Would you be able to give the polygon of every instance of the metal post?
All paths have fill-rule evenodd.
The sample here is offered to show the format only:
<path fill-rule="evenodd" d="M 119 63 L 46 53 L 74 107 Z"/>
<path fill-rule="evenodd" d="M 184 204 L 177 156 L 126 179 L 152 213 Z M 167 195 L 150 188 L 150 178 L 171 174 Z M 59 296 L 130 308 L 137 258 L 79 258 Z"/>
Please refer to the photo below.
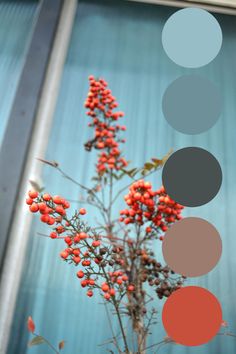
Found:
<path fill-rule="evenodd" d="M 27 56 L 39 55 L 38 47 L 44 47 L 50 41 L 53 50 L 43 57 L 48 65 L 44 75 L 37 83 L 41 82 L 41 87 L 31 93 L 30 86 L 39 75 L 36 65 L 43 61 L 38 58 L 35 62 L 27 58 L 22 76 L 26 74 L 25 81 L 21 78 L 17 93 L 26 104 L 26 109 L 22 101 L 16 96 L 11 116 L 12 121 L 9 125 L 4 142 L 4 148 L 1 152 L 0 161 L 0 166 L 6 169 L 0 179 L 0 186 L 4 201 L 0 208 L 6 203 L 10 204 L 6 211 L 1 210 L 1 218 L 5 217 L 8 224 L 4 226 L 2 235 L 7 235 L 8 245 L 4 250 L 5 255 L 0 286 L 0 306 L 1 310 L 0 325 L 0 353 L 4 354 L 6 351 L 21 275 L 31 219 L 24 202 L 26 193 L 29 187 L 29 180 L 38 180 L 41 172 L 41 164 L 35 159 L 39 157 L 43 158 L 46 149 L 60 84 L 60 80 L 67 52 L 72 27 L 77 6 L 77 0 L 64 0 L 62 10 L 59 5 L 60 0 L 45 0 L 42 5 L 35 31 L 39 31 L 40 35 L 35 32 L 32 38 L 32 43 Z M 35 118 L 30 117 L 27 100 L 38 104 L 32 114 Z M 50 33 L 45 29 L 46 25 L 53 28 L 54 42 L 49 40 Z M 29 118 L 22 119 L 22 123 L 31 125 L 19 128 L 19 120 L 21 116 Z M 12 139 L 11 130 L 15 130 L 13 135 L 14 140 L 9 141 L 5 139 Z M 57 27 L 56 16 L 60 20 Z M 27 72 L 27 59 L 30 64 Z M 45 9 L 51 6 L 49 12 Z M 31 50 L 37 50 L 34 55 Z M 51 22 L 54 18 L 54 27 Z M 20 149 L 19 144 L 24 144 Z M 7 148 L 11 150 L 9 155 Z M 32 76 L 30 80 L 28 74 Z M 23 137 L 18 136 L 23 133 Z M 13 217 L 9 217 L 14 212 Z M 10 257 L 13 253 L 15 257 Z M 45 47 L 40 49 L 44 51 Z"/>

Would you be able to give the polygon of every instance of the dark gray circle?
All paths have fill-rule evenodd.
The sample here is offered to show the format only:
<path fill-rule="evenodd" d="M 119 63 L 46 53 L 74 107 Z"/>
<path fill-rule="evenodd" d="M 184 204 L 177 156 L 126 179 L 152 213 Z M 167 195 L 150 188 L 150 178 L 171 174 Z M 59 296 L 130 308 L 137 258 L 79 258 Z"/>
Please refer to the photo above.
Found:
<path fill-rule="evenodd" d="M 222 173 L 220 165 L 216 158 L 206 150 L 196 147 L 188 147 L 179 150 L 172 154 L 165 163 L 162 173 L 162 181 L 168 195 L 177 202 L 185 206 L 194 207 L 206 204 L 214 198 L 219 191 L 222 181 Z"/>
<path fill-rule="evenodd" d="M 168 123 L 175 129 L 180 132 L 187 134 L 198 134 L 208 130 L 216 123 L 221 113 L 221 96 L 216 86 L 209 80 L 203 77 L 192 75 L 185 76 L 182 76 L 171 83 L 166 90 L 163 97 L 162 104 L 163 113 Z"/>

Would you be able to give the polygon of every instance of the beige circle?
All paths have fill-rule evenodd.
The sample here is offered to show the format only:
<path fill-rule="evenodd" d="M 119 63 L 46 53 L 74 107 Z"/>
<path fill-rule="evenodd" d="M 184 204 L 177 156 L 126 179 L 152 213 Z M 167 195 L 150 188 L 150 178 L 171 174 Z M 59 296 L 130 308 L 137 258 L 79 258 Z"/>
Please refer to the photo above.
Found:
<path fill-rule="evenodd" d="M 171 269 L 177 273 L 185 276 L 194 277 L 203 275 L 211 271 L 216 265 L 221 257 L 222 249 L 222 242 L 219 234 L 215 227 L 204 219 L 193 217 L 187 217 L 173 224 L 166 233 L 162 245 L 163 256 L 166 262 Z"/>

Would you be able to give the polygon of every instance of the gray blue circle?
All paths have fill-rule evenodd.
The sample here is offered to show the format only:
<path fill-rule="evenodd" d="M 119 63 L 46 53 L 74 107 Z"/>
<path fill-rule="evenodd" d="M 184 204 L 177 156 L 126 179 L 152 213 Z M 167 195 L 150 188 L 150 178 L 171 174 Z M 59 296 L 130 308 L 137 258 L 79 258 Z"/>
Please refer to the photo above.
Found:
<path fill-rule="evenodd" d="M 170 156 L 163 167 L 162 178 L 163 185 L 168 195 L 179 204 L 190 207 L 195 207 L 203 205 L 211 201 L 217 194 L 220 188 L 222 181 L 222 173 L 220 165 L 216 158 L 211 153 L 204 149 L 196 147 L 189 147 L 178 150 Z"/>
<path fill-rule="evenodd" d="M 163 96 L 162 105 L 163 114 L 169 124 L 178 131 L 187 134 L 198 134 L 208 130 L 216 123 L 221 113 L 221 96 L 218 89 L 215 84 L 203 77 L 192 75 L 187 75 L 179 78 L 172 82 L 167 88 Z"/>
<path fill-rule="evenodd" d="M 185 8 L 174 13 L 165 23 L 162 33 L 162 42 L 165 52 L 172 61 L 181 66 L 189 68 L 197 68 L 208 64 L 215 58 L 221 49 L 222 41 L 222 33 L 220 25 L 214 16 L 205 10 L 197 8 Z"/>

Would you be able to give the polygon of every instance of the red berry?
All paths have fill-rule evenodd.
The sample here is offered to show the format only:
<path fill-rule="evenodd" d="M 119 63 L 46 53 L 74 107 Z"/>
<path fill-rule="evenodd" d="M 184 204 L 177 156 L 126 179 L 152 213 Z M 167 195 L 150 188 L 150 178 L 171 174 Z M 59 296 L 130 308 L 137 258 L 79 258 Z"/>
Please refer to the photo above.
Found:
<path fill-rule="evenodd" d="M 47 223 L 48 222 L 50 217 L 49 216 L 48 214 L 44 214 L 42 215 L 41 215 L 40 219 L 42 222 Z"/>
<path fill-rule="evenodd" d="M 129 285 L 127 288 L 127 290 L 131 292 L 135 290 L 135 289 L 134 285 Z"/>
<path fill-rule="evenodd" d="M 34 199 L 38 197 L 38 192 L 36 191 L 29 191 L 28 194 L 31 199 Z"/>
<path fill-rule="evenodd" d="M 79 243 L 80 242 L 80 238 L 79 234 L 76 234 L 74 238 L 74 243 Z"/>
<path fill-rule="evenodd" d="M 73 257 L 73 261 L 77 264 L 79 264 L 81 260 L 82 259 L 78 256 L 74 256 L 76 257 Z"/>
<path fill-rule="evenodd" d="M 93 295 L 93 291 L 92 290 L 88 290 L 87 292 L 87 296 L 90 297 L 94 296 Z"/>
<path fill-rule="evenodd" d="M 56 229 L 57 233 L 61 234 L 62 233 L 65 231 L 64 227 L 61 225 L 59 225 Z"/>
<path fill-rule="evenodd" d="M 45 203 L 41 202 L 39 203 L 38 204 L 39 210 L 40 212 L 44 212 L 47 208 L 47 205 Z"/>
<path fill-rule="evenodd" d="M 81 208 L 79 211 L 79 214 L 84 215 L 86 214 L 86 209 L 85 208 Z"/>
<path fill-rule="evenodd" d="M 66 236 L 64 240 L 65 242 L 66 243 L 69 245 L 73 244 L 72 243 L 72 241 L 71 237 L 67 236 L 67 238 Z"/>
<path fill-rule="evenodd" d="M 94 279 L 90 279 L 89 280 L 88 279 L 89 285 L 94 286 L 95 284 L 95 280 Z"/>
<path fill-rule="evenodd" d="M 75 249 L 74 248 L 73 253 L 75 256 L 79 256 L 80 254 L 80 249 Z"/>
<path fill-rule="evenodd" d="M 79 234 L 80 239 L 86 239 L 88 236 L 86 233 L 82 232 Z"/>
<path fill-rule="evenodd" d="M 89 266 L 90 266 L 91 262 L 90 260 L 83 260 L 82 264 L 84 267 Z"/>
<path fill-rule="evenodd" d="M 67 259 L 68 255 L 69 255 L 67 251 L 62 251 L 60 254 L 61 258 L 66 259 Z"/>
<path fill-rule="evenodd" d="M 53 217 L 49 217 L 49 219 L 47 223 L 49 225 L 53 225 L 55 223 L 55 219 Z"/>
<path fill-rule="evenodd" d="M 56 205 L 55 212 L 56 212 L 61 215 L 65 215 L 66 213 L 64 208 L 60 205 L 58 205 L 57 207 Z"/>
<path fill-rule="evenodd" d="M 51 232 L 50 235 L 51 238 L 54 239 L 58 237 L 56 232 Z"/>
<path fill-rule="evenodd" d="M 123 280 L 120 278 L 119 277 L 116 281 L 117 284 L 120 285 L 123 283 Z"/>
<path fill-rule="evenodd" d="M 88 286 L 87 285 L 87 280 L 82 280 L 81 282 L 81 286 L 84 287 Z"/>
<path fill-rule="evenodd" d="M 109 292 L 109 293 L 111 296 L 115 296 L 115 292 L 116 293 L 114 288 L 111 288 Z"/>
<path fill-rule="evenodd" d="M 56 204 L 62 204 L 62 198 L 59 196 L 57 195 L 53 197 L 53 202 Z"/>
<path fill-rule="evenodd" d="M 30 210 L 30 211 L 34 213 L 38 212 L 39 209 L 38 204 L 34 203 L 32 205 L 31 204 L 29 208 Z"/>
<path fill-rule="evenodd" d="M 50 201 L 52 198 L 50 194 L 45 193 L 44 195 L 43 193 L 43 200 L 48 201 Z"/>
<path fill-rule="evenodd" d="M 77 272 L 77 277 L 79 278 L 83 278 L 84 276 L 84 272 L 81 270 Z"/>
<path fill-rule="evenodd" d="M 101 288 L 103 292 L 107 292 L 109 289 L 109 287 L 107 283 L 103 283 L 101 287 Z"/>
<path fill-rule="evenodd" d="M 63 204 L 64 208 L 66 209 L 70 208 L 70 203 L 67 201 L 66 200 Z"/>
<path fill-rule="evenodd" d="M 92 246 L 95 247 L 96 247 L 100 246 L 101 242 L 98 240 L 96 240 L 92 242 Z"/>
<path fill-rule="evenodd" d="M 26 199 L 26 204 L 31 205 L 32 205 L 33 201 L 33 199 L 29 198 Z"/>
<path fill-rule="evenodd" d="M 105 299 L 108 300 L 110 299 L 111 295 L 109 293 L 105 293 L 104 296 Z"/>

